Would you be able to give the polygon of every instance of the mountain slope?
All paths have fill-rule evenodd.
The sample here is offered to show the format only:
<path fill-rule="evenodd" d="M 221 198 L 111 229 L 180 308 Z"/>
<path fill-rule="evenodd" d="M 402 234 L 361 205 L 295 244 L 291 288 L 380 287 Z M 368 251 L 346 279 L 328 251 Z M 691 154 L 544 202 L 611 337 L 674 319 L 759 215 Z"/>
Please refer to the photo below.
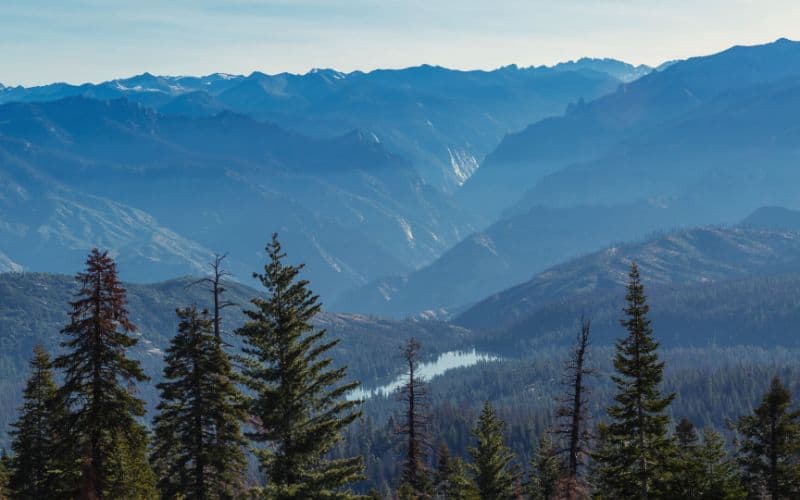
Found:
<path fill-rule="evenodd" d="M 563 301 L 593 300 L 609 291 L 620 297 L 624 287 L 630 263 L 635 260 L 640 267 L 643 281 L 651 287 L 669 288 L 697 284 L 717 283 L 749 276 L 763 276 L 796 271 L 800 265 L 800 233 L 787 230 L 767 229 L 748 227 L 703 227 L 660 235 L 640 242 L 617 245 L 550 268 L 536 275 L 533 279 L 487 298 L 460 314 L 455 320 L 456 324 L 475 329 L 501 329 L 520 322 L 546 306 Z"/>
<path fill-rule="evenodd" d="M 689 218 L 689 214 L 666 206 L 648 203 L 634 203 L 620 206 L 581 206 L 573 208 L 557 208 L 535 207 L 524 213 L 500 220 L 484 230 L 472 234 L 447 251 L 429 265 L 404 275 L 383 278 L 345 293 L 333 302 L 336 310 L 356 310 L 391 316 L 404 316 L 426 311 L 448 315 L 489 295 L 509 287 L 553 265 L 617 241 L 641 237 L 661 227 L 676 227 Z"/>
<path fill-rule="evenodd" d="M 564 116 L 540 121 L 515 134 L 510 134 L 483 162 L 478 174 L 465 185 L 459 196 L 472 206 L 482 206 L 497 214 L 544 177 L 570 165 L 590 162 L 605 154 L 614 146 L 636 135 L 678 118 L 713 100 L 757 86 L 800 77 L 800 43 L 781 39 L 770 44 L 748 47 L 736 46 L 717 54 L 681 61 L 622 86 L 614 93 L 590 102 L 572 106 Z M 567 186 L 560 186 L 557 193 L 549 192 L 548 202 L 563 194 Z M 595 185 L 584 182 L 571 187 L 584 187 L 582 195 Z M 537 205 L 535 198 L 525 203 L 528 207 Z M 575 196 L 568 198 L 571 204 Z"/>
<path fill-rule="evenodd" d="M 230 251 L 232 268 L 238 276 L 247 276 L 258 267 L 257 253 L 272 232 L 280 231 L 289 250 L 305 263 L 317 288 L 327 296 L 369 281 L 391 269 L 410 269 L 431 260 L 469 228 L 469 222 L 444 196 L 425 184 L 406 161 L 388 152 L 368 134 L 356 132 L 334 138 L 314 139 L 231 112 L 204 118 L 168 117 L 123 100 L 104 101 L 82 98 L 71 98 L 44 103 L 14 103 L 0 106 L 0 177 L 6 196 L 0 200 L 7 235 L 0 249 L 25 268 L 64 271 L 49 259 L 61 249 L 85 253 L 90 245 L 107 245 L 124 259 L 143 242 L 157 239 L 175 248 L 184 265 L 163 267 L 164 254 L 149 255 L 152 266 L 130 266 L 126 278 L 141 281 L 192 272 L 210 251 Z M 90 208 L 94 222 L 86 225 L 77 217 L 65 217 L 67 202 Z M 113 229 L 146 222 L 148 229 Z M 48 247 L 51 253 L 25 252 L 29 248 Z M 126 233 L 123 240 L 105 231 Z"/>

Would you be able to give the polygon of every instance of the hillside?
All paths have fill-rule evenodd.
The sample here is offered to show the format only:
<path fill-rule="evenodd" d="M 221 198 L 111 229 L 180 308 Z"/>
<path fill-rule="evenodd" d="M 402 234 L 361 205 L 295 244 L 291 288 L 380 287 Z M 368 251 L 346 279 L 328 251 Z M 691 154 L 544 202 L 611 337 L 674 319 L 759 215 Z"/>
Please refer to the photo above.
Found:
<path fill-rule="evenodd" d="M 778 87 L 800 77 L 800 43 L 782 39 L 769 44 L 748 47 L 736 46 L 717 54 L 680 61 L 622 86 L 612 94 L 571 107 L 564 116 L 549 118 L 532 124 L 520 132 L 506 136 L 500 145 L 487 157 L 478 173 L 466 185 L 458 196 L 471 206 L 480 206 L 499 214 L 532 188 L 521 208 L 554 203 L 561 206 L 577 203 L 590 204 L 600 200 L 614 199 L 622 170 L 638 172 L 637 180 L 643 176 L 640 168 L 649 167 L 651 172 L 671 172 L 672 168 L 683 167 L 682 174 L 696 166 L 700 153 L 725 164 L 749 163 L 748 158 L 725 157 L 720 137 L 746 150 L 750 137 L 739 133 L 746 131 L 762 136 L 755 124 L 743 129 L 749 122 L 737 109 L 752 104 L 741 96 L 765 96 L 768 101 L 772 91 L 762 86 Z M 763 110 L 778 111 L 775 127 L 764 131 L 763 136 L 768 137 L 780 132 L 785 121 L 781 116 L 794 116 L 793 111 L 782 112 L 779 104 Z M 661 188 L 663 179 L 649 176 L 637 198 L 654 196 L 648 188 Z M 559 175 L 559 171 L 566 167 L 575 174 L 557 183 L 553 180 L 539 184 L 549 174 Z M 792 96 L 779 94 L 773 96 L 790 105 L 794 102 Z M 711 139 L 713 144 L 701 148 L 695 145 L 704 144 Z M 648 152 L 648 157 L 637 158 L 637 153 Z M 639 143 L 645 136 L 648 141 L 646 145 Z M 671 145 L 680 146 L 678 155 Z"/>
<path fill-rule="evenodd" d="M 13 103 L 0 106 L 0 213 L 3 219 L 1 251 L 27 270 L 61 272 L 76 268 L 88 248 L 101 245 L 121 257 L 124 278 L 140 282 L 197 272 L 213 251 L 230 253 L 232 270 L 239 276 L 248 276 L 258 266 L 257 253 L 273 231 L 281 232 L 287 247 L 305 263 L 317 289 L 327 297 L 375 278 L 389 269 L 411 269 L 433 259 L 471 227 L 470 222 L 446 197 L 425 183 L 407 161 L 387 151 L 374 137 L 357 132 L 326 139 L 312 138 L 230 112 L 207 118 L 168 117 L 125 100 L 103 101 L 77 97 L 42 103 Z"/>
<path fill-rule="evenodd" d="M 506 289 L 549 267 L 612 243 L 642 237 L 662 227 L 677 227 L 690 218 L 689 214 L 667 206 L 641 202 L 626 205 L 564 208 L 535 207 L 524 213 L 502 219 L 483 230 L 466 237 L 430 264 L 407 274 L 380 279 L 342 294 L 332 305 L 338 310 L 358 310 L 380 315 L 403 316 L 428 311 L 441 315 L 449 315 L 491 294 Z"/>
<path fill-rule="evenodd" d="M 606 300 L 606 294 L 611 294 L 620 300 L 629 266 L 633 260 L 640 266 L 643 279 L 651 289 L 668 290 L 701 284 L 716 284 L 723 287 L 725 282 L 746 277 L 760 278 L 794 272 L 800 269 L 800 233 L 788 230 L 738 226 L 729 228 L 703 227 L 667 233 L 637 242 L 618 245 L 552 267 L 536 275 L 533 279 L 487 298 L 462 313 L 455 319 L 455 323 L 474 329 L 503 330 L 518 324 L 552 304 L 571 302 L 584 305 L 596 300 Z M 698 311 L 705 310 L 698 305 Z"/>

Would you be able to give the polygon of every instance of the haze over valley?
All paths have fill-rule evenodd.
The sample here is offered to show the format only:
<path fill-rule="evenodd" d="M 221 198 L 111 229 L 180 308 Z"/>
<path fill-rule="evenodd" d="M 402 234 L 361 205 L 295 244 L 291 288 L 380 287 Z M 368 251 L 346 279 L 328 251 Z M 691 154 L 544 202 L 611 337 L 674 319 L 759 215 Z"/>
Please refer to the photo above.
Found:
<path fill-rule="evenodd" d="M 207 75 L 142 73 L 103 81 L 87 76 L 89 83 L 35 82 L 0 71 L 0 402 L 0 450 L 0 498 L 26 498 L 20 471 L 41 466 L 47 473 L 38 487 L 74 498 L 318 498 L 459 498 L 797 498 L 800 493 L 800 417 L 794 412 L 800 384 L 800 42 L 784 37 L 712 50 L 698 41 L 696 53 L 659 61 L 619 60 L 608 37 L 606 53 L 537 65 L 507 64 L 484 70 L 428 64 L 401 66 L 398 47 L 378 69 L 225 72 L 242 54 Z M 48 440 L 121 411 L 126 428 L 73 439 L 45 454 L 74 457 L 47 466 L 23 461 L 33 399 L 48 393 L 55 423 Z M 789 474 L 780 482 L 757 468 L 748 447 L 767 394 L 784 402 Z M 634 452 L 624 429 L 631 392 L 646 385 L 649 446 Z M 180 447 L 189 409 L 219 440 L 208 456 Z M 204 404 L 189 405 L 180 394 L 204 390 L 181 376 L 191 358 L 195 377 L 213 385 Z M 487 487 L 480 464 L 490 450 L 502 465 Z M 96 414 L 79 410 L 104 394 L 113 396 Z M 219 10 L 244 15 L 264 8 L 256 3 Z M 116 447 L 107 455 L 87 456 L 88 444 Z M 100 369 L 84 377 L 82 369 L 107 360 L 107 385 Z M 270 4 L 282 16 L 297 16 L 296 6 Z M 542 35 L 541 51 L 568 47 Z M 307 448 L 291 459 L 290 435 Z M 654 470 L 624 458 L 641 452 Z M 348 54 L 373 55 L 366 42 Z M 707 485 L 700 472 L 713 461 Z M 175 68 L 196 67 L 189 56 Z M 372 43 L 394 32 L 385 26 Z M 426 429 L 417 444 L 414 425 Z"/>

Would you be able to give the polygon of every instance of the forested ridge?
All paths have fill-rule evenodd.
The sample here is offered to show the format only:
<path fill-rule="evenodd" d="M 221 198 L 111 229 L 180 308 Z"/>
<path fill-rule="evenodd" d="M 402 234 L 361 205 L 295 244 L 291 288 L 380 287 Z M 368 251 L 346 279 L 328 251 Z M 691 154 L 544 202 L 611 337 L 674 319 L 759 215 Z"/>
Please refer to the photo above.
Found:
<path fill-rule="evenodd" d="M 635 262 L 630 265 L 626 288 L 616 293 L 617 334 L 610 343 L 603 334 L 604 309 L 585 308 L 599 317 L 572 315 L 558 341 L 515 344 L 525 355 L 482 362 L 427 381 L 418 374 L 420 363 L 446 348 L 475 346 L 488 333 L 410 321 L 406 323 L 414 338 L 396 336 L 396 324 L 369 355 L 392 357 L 405 367 L 405 383 L 395 395 L 359 401 L 348 397 L 373 366 L 352 354 L 365 335 L 333 335 L 323 327 L 352 327 L 365 318 L 321 314 L 321 302 L 302 278 L 302 266 L 289 265 L 276 235 L 269 244 L 258 291 L 228 281 L 223 258 L 217 258 L 208 279 L 174 281 L 162 286 L 191 291 L 186 304 L 174 303 L 175 296 L 164 292 L 175 312 L 171 332 L 163 331 L 164 351 L 139 333 L 138 323 L 157 329 L 167 321 L 147 317 L 164 309 L 135 302 L 154 298 L 120 282 L 114 260 L 95 249 L 72 284 L 65 278 L 55 282 L 74 292 L 65 309 L 50 302 L 64 295 L 43 280 L 20 301 L 47 302 L 51 315 L 18 322 L 19 333 L 4 342 L 32 349 L 27 379 L 19 388 L 22 403 L 10 427 L 10 445 L 3 454 L 0 476 L 3 497 L 17 498 L 553 498 L 794 498 L 800 495 L 800 415 L 792 396 L 798 393 L 798 351 L 792 342 L 760 348 L 745 343 L 660 346 L 660 325 Z M 36 337 L 21 327 L 58 318 L 67 319 L 53 335 L 58 345 L 25 345 Z M 730 294 L 795 282 L 790 276 L 748 281 L 725 289 Z M 697 287 L 695 293 L 726 299 L 721 289 Z M 691 302 L 692 296 L 653 301 L 657 304 Z M 143 395 L 154 396 L 156 404 L 147 405 Z M 789 301 L 773 310 L 791 310 Z M 141 315 L 129 314 L 135 304 Z M 157 365 L 160 377 L 149 375 Z"/>

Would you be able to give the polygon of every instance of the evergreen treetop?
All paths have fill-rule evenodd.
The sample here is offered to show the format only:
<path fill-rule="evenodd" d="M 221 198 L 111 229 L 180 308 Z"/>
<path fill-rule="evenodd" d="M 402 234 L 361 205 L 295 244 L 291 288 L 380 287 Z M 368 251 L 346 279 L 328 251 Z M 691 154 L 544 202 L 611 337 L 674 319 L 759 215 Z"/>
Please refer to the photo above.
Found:
<path fill-rule="evenodd" d="M 94 248 L 87 259 L 86 270 L 75 277 L 80 287 L 71 306 L 68 325 L 61 332 L 70 338 L 62 344 L 68 352 L 56 358 L 53 364 L 63 372 L 64 381 L 57 394 L 68 412 L 59 428 L 66 454 L 70 454 L 80 470 L 80 483 L 73 485 L 80 495 L 91 498 L 102 498 L 118 495 L 121 489 L 127 489 L 128 476 L 121 468 L 123 462 L 146 468 L 145 450 L 147 433 L 137 419 L 145 414 L 144 404 L 135 394 L 134 383 L 147 380 L 138 361 L 126 357 L 126 350 L 136 344 L 137 340 L 132 334 L 136 329 L 128 317 L 126 293 L 119 279 L 114 261 L 105 253 Z"/>
<path fill-rule="evenodd" d="M 160 477 L 159 488 L 165 498 L 174 498 L 180 494 L 183 498 L 196 499 L 233 498 L 242 486 L 242 477 L 245 464 L 243 449 L 245 443 L 239 428 L 245 418 L 244 411 L 236 405 L 240 396 L 232 380 L 231 364 L 213 330 L 214 321 L 204 310 L 201 314 L 195 306 L 176 310 L 179 320 L 178 331 L 165 355 L 164 381 L 157 386 L 161 393 L 161 401 L 157 408 L 159 413 L 155 418 L 155 446 L 151 458 Z"/>
<path fill-rule="evenodd" d="M 11 461 L 12 469 L 9 484 L 12 495 L 16 498 L 28 498 L 45 500 L 61 496 L 61 491 L 59 454 L 55 444 L 58 439 L 57 423 L 63 419 L 64 411 L 57 397 L 57 388 L 54 379 L 49 356 L 43 346 L 37 345 L 34 349 L 34 354 L 30 364 L 31 372 L 23 393 L 24 401 L 18 420 L 12 426 L 12 443 L 13 457 Z"/>
<path fill-rule="evenodd" d="M 468 450 L 474 462 L 472 466 L 476 484 L 482 499 L 495 499 L 500 500 L 516 498 L 520 476 L 519 472 L 514 463 L 515 457 L 504 441 L 504 423 L 496 415 L 490 403 L 486 401 L 473 432 L 476 439 L 476 446 Z"/>
<path fill-rule="evenodd" d="M 797 498 L 800 494 L 800 411 L 791 409 L 791 394 L 778 377 L 773 377 L 769 389 L 752 415 L 741 417 L 736 424 L 736 429 L 742 438 L 739 450 L 739 461 L 743 469 L 745 481 L 754 496 L 765 493 L 776 499 L 781 498 Z"/>
<path fill-rule="evenodd" d="M 668 480 L 670 459 L 674 452 L 672 441 L 668 433 L 669 417 L 665 412 L 675 398 L 675 394 L 662 395 L 660 388 L 663 378 L 664 363 L 660 362 L 657 352 L 659 345 L 654 339 L 652 326 L 648 316 L 649 308 L 637 264 L 631 263 L 624 311 L 625 317 L 620 322 L 628 334 L 617 342 L 612 380 L 616 386 L 615 403 L 606 410 L 612 422 L 600 426 L 600 445 L 594 455 L 596 463 L 595 478 L 600 495 L 604 498 L 638 498 L 645 499 L 657 496 Z"/>
<path fill-rule="evenodd" d="M 363 465 L 361 457 L 331 459 L 327 456 L 347 426 L 360 416 L 359 401 L 348 400 L 344 397 L 358 386 L 358 382 L 344 383 L 347 367 L 331 368 L 332 360 L 325 354 L 339 342 L 327 339 L 325 330 L 315 328 L 311 320 L 320 312 L 319 298 L 308 289 L 308 282 L 298 278 L 303 266 L 284 265 L 285 256 L 275 233 L 266 249 L 269 259 L 262 274 L 254 274 L 266 290 L 266 295 L 252 299 L 253 309 L 245 310 L 248 320 L 237 332 L 244 340 L 243 375 L 246 385 L 254 394 L 249 404 L 251 414 L 255 419 L 255 429 L 247 435 L 260 446 L 258 453 L 262 468 L 268 476 L 267 496 L 273 498 L 347 498 L 351 496 L 344 488 L 350 483 L 362 477 Z"/>

